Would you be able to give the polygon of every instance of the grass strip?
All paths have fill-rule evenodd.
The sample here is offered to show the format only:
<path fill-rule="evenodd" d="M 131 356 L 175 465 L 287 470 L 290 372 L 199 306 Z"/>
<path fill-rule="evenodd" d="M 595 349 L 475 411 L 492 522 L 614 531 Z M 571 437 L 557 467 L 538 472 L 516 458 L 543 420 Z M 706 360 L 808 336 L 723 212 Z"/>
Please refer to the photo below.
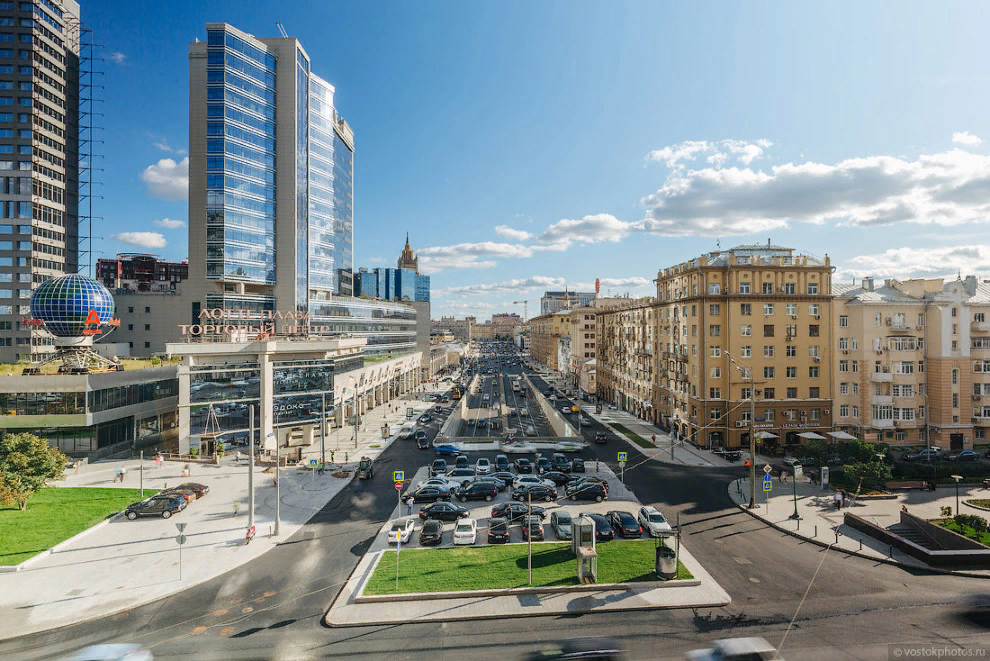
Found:
<path fill-rule="evenodd" d="M 653 448 L 655 446 L 639 435 L 620 424 L 614 423 L 610 423 L 612 427 L 621 433 L 634 443 L 640 447 L 647 448 Z"/>
<path fill-rule="evenodd" d="M 140 489 L 108 488 L 45 488 L 40 490 L 29 500 L 27 510 L 21 511 L 15 506 L 0 506 L 0 565 L 16 565 L 101 522 L 109 516 L 125 509 L 128 505 L 141 500 Z M 145 489 L 145 499 L 157 493 L 155 489 Z"/>
<path fill-rule="evenodd" d="M 513 588 L 528 587 L 527 544 L 509 544 L 501 546 L 480 546 L 406 551 L 399 553 L 399 584 L 396 593 L 396 552 L 385 552 L 364 590 L 364 595 L 377 595 Z M 624 540 L 598 544 L 598 583 L 625 583 L 655 581 L 655 542 L 651 540 Z M 533 548 L 533 587 L 577 585 L 576 562 L 569 543 L 556 544 L 536 544 Z M 681 580 L 694 578 L 680 562 L 677 579 Z"/>
<path fill-rule="evenodd" d="M 951 519 L 939 519 L 932 522 L 948 530 L 955 532 L 984 545 L 990 547 L 990 532 L 976 532 L 971 526 L 962 526 Z"/>

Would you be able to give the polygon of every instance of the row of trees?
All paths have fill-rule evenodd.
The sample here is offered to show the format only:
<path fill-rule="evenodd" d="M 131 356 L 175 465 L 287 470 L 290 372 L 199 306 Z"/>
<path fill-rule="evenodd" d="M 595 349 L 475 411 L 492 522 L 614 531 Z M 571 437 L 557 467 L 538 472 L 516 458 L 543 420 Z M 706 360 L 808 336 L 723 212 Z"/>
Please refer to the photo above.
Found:
<path fill-rule="evenodd" d="M 58 449 L 49 448 L 47 440 L 29 433 L 14 433 L 0 436 L 0 501 L 7 505 L 17 504 L 20 510 L 26 510 L 29 498 L 50 480 L 62 479 L 68 457 Z"/>

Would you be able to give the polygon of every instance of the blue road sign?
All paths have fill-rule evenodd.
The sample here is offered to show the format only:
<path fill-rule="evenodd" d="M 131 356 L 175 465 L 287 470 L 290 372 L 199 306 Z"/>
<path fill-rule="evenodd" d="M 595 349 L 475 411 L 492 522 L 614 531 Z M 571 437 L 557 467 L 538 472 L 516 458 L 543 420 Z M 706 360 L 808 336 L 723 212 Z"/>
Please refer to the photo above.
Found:
<path fill-rule="evenodd" d="M 763 483 L 763 491 L 768 492 L 772 491 L 772 478 L 769 474 L 764 476 Z"/>
<path fill-rule="evenodd" d="M 318 460 L 316 459 L 309 459 L 308 462 L 309 467 L 310 467 L 314 468 L 318 466 Z"/>
<path fill-rule="evenodd" d="M 618 452 L 618 461 L 623 462 L 627 461 L 627 452 Z"/>
<path fill-rule="evenodd" d="M 393 481 L 396 482 L 403 482 L 404 480 L 404 471 L 394 471 L 393 474 Z"/>

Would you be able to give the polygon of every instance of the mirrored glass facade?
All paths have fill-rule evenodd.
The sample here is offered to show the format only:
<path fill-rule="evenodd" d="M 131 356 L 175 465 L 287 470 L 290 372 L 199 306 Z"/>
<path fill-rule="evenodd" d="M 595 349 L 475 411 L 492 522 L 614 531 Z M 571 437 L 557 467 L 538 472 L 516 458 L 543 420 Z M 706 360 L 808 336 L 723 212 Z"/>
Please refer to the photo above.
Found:
<path fill-rule="evenodd" d="M 275 107 L 276 57 L 223 30 L 210 30 L 208 34 L 207 55 L 207 262 L 206 279 L 273 284 L 276 278 L 275 231 L 275 156 L 276 152 Z"/>
<path fill-rule="evenodd" d="M 333 204 L 335 182 L 334 173 L 334 127 L 333 90 L 314 77 L 310 79 L 309 114 L 310 124 L 309 140 L 309 174 L 310 194 L 309 217 L 309 277 L 311 290 L 338 293 L 334 275 L 338 266 L 335 262 L 335 212 Z"/>

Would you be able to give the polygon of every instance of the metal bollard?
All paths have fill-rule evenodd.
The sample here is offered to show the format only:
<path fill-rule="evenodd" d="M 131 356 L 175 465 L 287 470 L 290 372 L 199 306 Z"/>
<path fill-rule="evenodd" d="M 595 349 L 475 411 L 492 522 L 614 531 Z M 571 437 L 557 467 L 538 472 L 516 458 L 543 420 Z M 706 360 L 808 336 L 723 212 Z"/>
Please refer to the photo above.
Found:
<path fill-rule="evenodd" d="M 859 542 L 859 551 L 863 550 L 862 549 L 862 539 L 860 539 Z"/>
<path fill-rule="evenodd" d="M 889 545 L 889 550 L 888 557 L 891 558 L 892 558 L 892 551 L 893 553 L 892 545 Z"/>
<path fill-rule="evenodd" d="M 796 520 L 797 528 L 796 528 L 799 532 L 800 528 L 800 524 L 801 520 L 800 518 Z"/>
<path fill-rule="evenodd" d="M 816 538 L 817 538 L 817 526 L 816 524 L 813 537 Z"/>

